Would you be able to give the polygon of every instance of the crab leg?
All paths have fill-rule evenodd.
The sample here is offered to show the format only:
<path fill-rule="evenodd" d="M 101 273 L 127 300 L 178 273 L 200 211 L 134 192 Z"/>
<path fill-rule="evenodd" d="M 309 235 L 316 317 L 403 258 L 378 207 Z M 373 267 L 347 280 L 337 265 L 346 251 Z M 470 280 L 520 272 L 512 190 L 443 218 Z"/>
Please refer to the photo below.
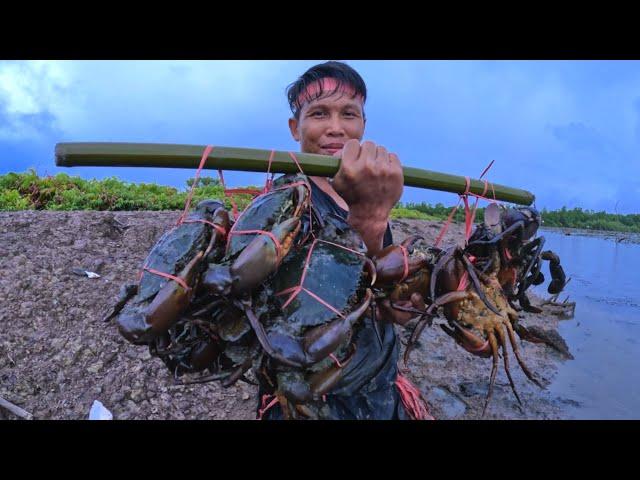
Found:
<path fill-rule="evenodd" d="M 440 271 L 444 269 L 447 264 L 454 258 L 453 254 L 456 248 L 450 249 L 437 261 L 432 273 L 430 280 L 430 298 L 435 299 L 436 282 L 439 275 Z"/>
<path fill-rule="evenodd" d="M 440 326 L 443 330 L 453 338 L 468 352 L 481 357 L 486 358 L 491 356 L 491 348 L 488 340 L 485 340 L 471 332 L 470 330 L 462 326 L 456 321 L 451 321 L 450 323 L 454 328 L 452 329 L 442 323 Z"/>
<path fill-rule="evenodd" d="M 415 347 L 415 344 L 426 326 L 432 319 L 432 315 L 423 314 L 417 324 L 406 347 L 404 357 L 404 361 L 405 367 L 407 366 L 410 354 Z"/>
<path fill-rule="evenodd" d="M 371 321 L 380 349 L 382 349 L 383 343 L 381 336 L 380 329 L 377 321 L 376 310 L 377 309 L 375 299 L 371 301 Z"/>
<path fill-rule="evenodd" d="M 404 361 L 405 365 L 407 365 L 410 354 L 414 347 L 416 342 L 427 324 L 432 318 L 434 316 L 433 311 L 439 307 L 449 303 L 466 299 L 469 294 L 465 291 L 456 291 L 447 293 L 437 298 L 432 305 L 428 308 L 426 312 L 423 312 L 421 319 L 416 326 L 412 334 L 405 350 Z"/>
<path fill-rule="evenodd" d="M 252 365 L 252 357 L 248 356 L 245 361 L 232 371 L 231 373 L 221 384 L 223 388 L 227 388 L 237 382 Z"/>
<path fill-rule="evenodd" d="M 479 240 L 471 242 L 467 246 L 469 247 L 477 245 L 489 245 L 494 244 L 501 240 L 508 234 L 514 231 L 519 228 L 524 228 L 525 222 L 521 220 L 516 222 L 506 229 L 489 240 Z"/>
<path fill-rule="evenodd" d="M 493 389 L 497 372 L 499 360 L 498 351 L 498 344 L 495 336 L 493 332 L 489 332 L 488 337 L 489 343 L 490 343 L 493 356 L 493 361 L 491 374 L 490 376 L 489 389 L 488 393 L 483 410 L 482 416 L 484 417 L 488 405 L 491 399 L 493 393 Z"/>
<path fill-rule="evenodd" d="M 526 365 L 520 356 L 515 335 L 510 323 L 506 322 L 506 326 L 509 337 L 512 347 L 515 356 L 520 366 L 527 377 L 534 383 L 541 388 L 545 387 L 535 378 Z"/>
<path fill-rule="evenodd" d="M 545 241 L 544 237 L 540 237 L 530 242 L 527 246 L 530 250 L 535 244 L 535 248 L 532 259 L 527 266 L 527 267 L 522 276 L 521 275 L 522 281 L 517 296 L 520 296 L 521 293 L 524 294 L 524 292 L 529 286 L 527 278 L 537 260 L 544 245 Z M 533 277 L 536 277 L 540 270 L 540 264 L 538 261 Z"/>
<path fill-rule="evenodd" d="M 501 312 L 487 299 L 481 286 L 473 265 L 464 254 L 462 257 L 467 271 L 470 277 L 478 295 L 488 309 L 500 316 L 502 316 L 502 312 Z"/>
<path fill-rule="evenodd" d="M 522 406 L 522 403 L 517 391 L 509 369 L 509 358 L 508 354 L 506 336 L 504 331 L 501 327 L 496 330 L 503 352 L 503 358 L 505 370 L 513 392 L 519 404 Z"/>
<path fill-rule="evenodd" d="M 261 346 L 268 355 L 286 365 L 298 368 L 302 367 L 301 363 L 290 360 L 284 356 L 275 351 L 271 344 L 270 340 L 263 326 L 259 321 L 255 314 L 252 310 L 249 302 L 242 302 L 241 305 L 254 331 Z"/>
<path fill-rule="evenodd" d="M 224 379 L 230 376 L 233 372 L 222 372 L 224 373 L 219 373 L 201 377 L 199 378 L 184 381 L 180 380 L 176 380 L 176 385 L 188 385 L 195 384 L 206 383 L 219 380 Z"/>

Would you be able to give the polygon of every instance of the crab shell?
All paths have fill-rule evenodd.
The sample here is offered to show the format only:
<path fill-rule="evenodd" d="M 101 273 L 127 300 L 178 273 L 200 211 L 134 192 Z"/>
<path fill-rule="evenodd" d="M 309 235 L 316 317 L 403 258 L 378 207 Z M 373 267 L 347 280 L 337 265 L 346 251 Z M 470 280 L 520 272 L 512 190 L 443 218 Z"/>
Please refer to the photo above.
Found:
<path fill-rule="evenodd" d="M 239 297 L 254 290 L 276 270 L 288 252 L 300 228 L 300 217 L 308 209 L 310 198 L 310 188 L 307 177 L 300 175 L 288 175 L 280 178 L 275 182 L 272 190 L 257 197 L 239 217 L 229 233 L 225 255 L 220 262 L 211 263 L 203 277 L 203 285 L 213 294 Z"/>
<path fill-rule="evenodd" d="M 322 231 L 316 232 L 316 240 L 308 241 L 300 248 L 293 249 L 261 293 L 253 297 L 253 307 L 276 354 L 309 371 L 324 370 L 347 351 L 353 330 L 366 309 L 363 305 L 364 299 L 369 297 L 366 291 L 371 282 L 370 272 L 365 268 L 370 262 L 364 254 L 364 246 L 360 237 L 345 222 L 336 226 L 337 220 L 327 221 Z M 303 288 L 296 293 L 291 289 L 299 286 Z"/>
<path fill-rule="evenodd" d="M 352 335 L 360 326 L 371 295 L 367 288 L 371 285 L 372 275 L 361 238 L 347 224 L 333 219 L 326 222 L 323 229 L 315 232 L 317 241 L 310 240 L 297 249 L 293 249 L 275 274 L 260 293 L 253 295 L 252 304 L 277 357 L 264 356 L 261 371 L 269 363 L 275 376 L 268 381 L 276 387 L 276 396 L 290 405 L 283 405 L 284 417 L 297 418 L 297 414 L 310 418 L 323 418 L 323 396 L 339 385 L 344 369 L 353 357 Z M 291 288 L 302 285 L 303 289 L 290 301 Z M 278 356 L 299 364 L 293 367 L 282 362 Z"/>
<path fill-rule="evenodd" d="M 221 202 L 206 200 L 199 203 L 194 213 L 187 218 L 187 222 L 182 223 L 165 233 L 151 250 L 144 263 L 147 268 L 180 277 L 189 287 L 197 282 L 207 247 L 222 242 L 224 235 L 200 220 L 228 226 L 228 216 Z M 148 343 L 171 326 L 189 305 L 193 294 L 193 289 L 186 289 L 179 283 L 162 276 L 143 271 L 134 297 L 122 306 L 122 310 L 117 315 L 118 330 L 126 339 L 135 344 L 143 344 Z M 191 220 L 197 220 L 192 223 L 186 223 Z"/>

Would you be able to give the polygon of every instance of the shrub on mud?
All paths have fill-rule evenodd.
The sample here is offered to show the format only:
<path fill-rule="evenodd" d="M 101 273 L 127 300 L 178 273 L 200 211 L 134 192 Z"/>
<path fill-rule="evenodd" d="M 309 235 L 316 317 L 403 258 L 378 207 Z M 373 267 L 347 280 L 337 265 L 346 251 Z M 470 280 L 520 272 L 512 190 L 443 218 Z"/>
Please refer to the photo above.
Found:
<path fill-rule="evenodd" d="M 80 210 L 123 210 L 127 211 L 142 210 L 179 210 L 185 207 L 188 191 L 180 191 L 173 187 L 154 184 L 124 182 L 114 177 L 98 180 L 87 180 L 62 173 L 52 176 L 39 177 L 34 169 L 24 173 L 11 173 L 0 176 L 0 210 L 57 210 L 61 211 Z M 207 178 L 200 179 L 199 186 L 194 190 L 193 204 L 205 198 L 218 198 L 231 208 L 231 200 L 224 195 L 223 188 L 216 179 Z M 252 200 L 250 194 L 231 195 L 241 210 Z M 189 179 L 186 184 L 190 187 L 194 179 Z"/>

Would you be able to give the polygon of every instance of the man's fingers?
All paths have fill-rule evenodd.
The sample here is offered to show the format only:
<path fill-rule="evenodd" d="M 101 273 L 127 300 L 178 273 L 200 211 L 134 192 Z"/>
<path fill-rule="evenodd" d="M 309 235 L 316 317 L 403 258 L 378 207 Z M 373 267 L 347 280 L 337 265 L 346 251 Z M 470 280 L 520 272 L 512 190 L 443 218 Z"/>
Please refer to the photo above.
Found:
<path fill-rule="evenodd" d="M 386 163 L 388 163 L 390 159 L 389 154 L 387 150 L 384 146 L 377 146 L 376 153 L 376 158 L 378 161 L 382 161 Z"/>
<path fill-rule="evenodd" d="M 389 159 L 389 154 L 386 148 L 382 146 L 377 146 L 376 151 L 376 156 L 374 160 L 373 159 L 374 167 L 373 167 L 378 174 L 382 173 L 384 175 L 388 174 L 390 166 Z"/>
<path fill-rule="evenodd" d="M 355 165 L 361 153 L 361 149 L 360 144 L 357 140 L 351 139 L 345 143 L 342 152 L 340 167 L 341 173 L 348 177 L 353 177 L 355 173 Z"/>
<path fill-rule="evenodd" d="M 392 175 L 394 177 L 398 178 L 400 183 L 404 184 L 404 173 L 399 159 L 397 155 L 393 153 L 389 153 L 389 163 Z"/>
<path fill-rule="evenodd" d="M 376 144 L 370 141 L 366 141 L 362 143 L 360 154 L 360 158 L 366 160 L 372 160 L 376 158 L 376 154 L 377 148 Z"/>
<path fill-rule="evenodd" d="M 339 187 L 345 182 L 350 182 L 354 180 L 356 176 L 356 169 L 355 164 L 360 154 L 360 143 L 356 139 L 352 139 L 345 142 L 343 149 L 335 153 L 334 156 L 338 156 L 338 153 L 341 153 L 341 160 L 338 172 L 334 178 L 334 188 Z M 345 192 L 337 192 L 341 194 Z"/>
<path fill-rule="evenodd" d="M 360 154 L 361 147 L 359 142 L 355 139 L 351 139 L 346 142 L 342 150 L 343 154 L 343 159 L 350 161 L 356 160 Z"/>

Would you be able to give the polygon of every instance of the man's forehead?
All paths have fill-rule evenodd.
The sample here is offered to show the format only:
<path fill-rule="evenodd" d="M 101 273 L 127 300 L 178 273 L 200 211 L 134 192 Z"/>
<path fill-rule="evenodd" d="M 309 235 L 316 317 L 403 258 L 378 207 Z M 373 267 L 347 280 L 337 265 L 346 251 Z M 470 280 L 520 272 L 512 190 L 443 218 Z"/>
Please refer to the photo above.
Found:
<path fill-rule="evenodd" d="M 340 101 L 345 98 L 354 100 L 363 104 L 364 100 L 363 95 L 357 95 L 354 86 L 332 77 L 325 77 L 307 85 L 304 89 L 298 96 L 296 101 L 298 109 L 302 110 L 306 104 L 323 99 L 327 100 L 331 103 Z"/>
<path fill-rule="evenodd" d="M 341 91 L 334 91 L 332 92 L 325 92 L 319 97 L 306 102 L 302 105 L 302 110 L 307 110 L 314 107 L 334 107 L 341 108 L 350 107 L 362 110 L 363 107 L 362 102 L 362 97 L 359 95 L 353 96 L 352 94 Z"/>

